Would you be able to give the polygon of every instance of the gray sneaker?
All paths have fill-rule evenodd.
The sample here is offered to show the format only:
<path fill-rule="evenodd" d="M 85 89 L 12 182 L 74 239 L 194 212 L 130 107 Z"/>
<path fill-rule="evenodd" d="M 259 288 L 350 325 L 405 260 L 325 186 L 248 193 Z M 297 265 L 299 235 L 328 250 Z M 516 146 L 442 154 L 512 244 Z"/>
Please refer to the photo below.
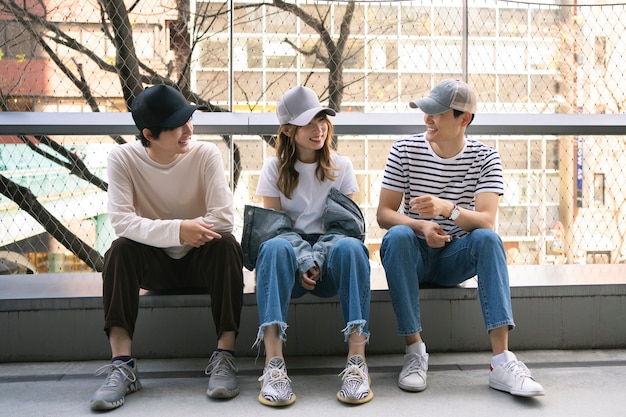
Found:
<path fill-rule="evenodd" d="M 368 373 L 368 368 L 362 355 L 352 355 L 347 362 L 345 369 L 339 375 L 343 381 L 341 389 L 337 394 L 337 398 L 344 403 L 355 404 L 362 404 L 370 401 L 373 397 L 373 392 L 370 387 L 370 379 Z"/>
<path fill-rule="evenodd" d="M 232 353 L 221 351 L 215 351 L 209 360 L 209 364 L 205 370 L 205 374 L 210 375 L 207 391 L 207 395 L 212 398 L 219 399 L 226 399 L 235 397 L 239 392 L 236 374 L 238 370 L 235 365 Z"/>
<path fill-rule="evenodd" d="M 292 390 L 291 381 L 287 375 L 286 367 L 283 359 L 279 357 L 272 357 L 259 380 L 261 384 L 261 388 L 258 399 L 262 404 L 270 406 L 286 406 L 295 402 L 296 397 Z"/>
<path fill-rule="evenodd" d="M 101 367 L 95 373 L 96 376 L 106 373 L 109 373 L 104 384 L 95 392 L 90 401 L 90 406 L 92 410 L 110 410 L 118 407 L 124 404 L 125 399 L 125 395 L 138 391 L 142 388 L 141 384 L 138 378 L 138 371 L 136 360 L 132 368 L 129 364 L 130 361 L 126 362 L 117 360 L 112 363 Z"/>
<path fill-rule="evenodd" d="M 398 379 L 399 387 L 405 391 L 418 392 L 425 390 L 427 385 L 427 377 L 426 372 L 428 369 L 428 354 L 408 353 L 404 356 L 404 364 Z"/>

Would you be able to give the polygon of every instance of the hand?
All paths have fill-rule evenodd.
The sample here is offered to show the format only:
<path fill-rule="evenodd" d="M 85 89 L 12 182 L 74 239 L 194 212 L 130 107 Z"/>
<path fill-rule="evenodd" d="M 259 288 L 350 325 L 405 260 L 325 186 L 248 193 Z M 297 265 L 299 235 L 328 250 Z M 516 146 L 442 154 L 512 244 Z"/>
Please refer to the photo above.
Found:
<path fill-rule="evenodd" d="M 411 210 L 415 211 L 421 216 L 434 218 L 441 215 L 447 218 L 450 213 L 452 203 L 431 195 L 422 195 L 424 196 L 415 197 L 409 201 Z"/>
<path fill-rule="evenodd" d="M 316 264 L 314 267 L 310 268 L 307 272 L 302 275 L 301 280 L 301 285 L 306 289 L 310 291 L 314 289 L 319 278 L 320 274 L 320 270 L 318 265 Z"/>
<path fill-rule="evenodd" d="M 222 237 L 219 233 L 212 231 L 213 225 L 211 224 L 207 224 L 193 220 L 182 220 L 180 227 L 180 238 L 181 244 L 187 244 L 197 248 L 214 239 L 219 239 Z"/>
<path fill-rule="evenodd" d="M 431 221 L 425 221 L 422 227 L 422 232 L 424 236 L 429 247 L 436 248 L 443 247 L 446 243 L 451 241 L 451 236 L 446 234 L 438 223 Z"/>

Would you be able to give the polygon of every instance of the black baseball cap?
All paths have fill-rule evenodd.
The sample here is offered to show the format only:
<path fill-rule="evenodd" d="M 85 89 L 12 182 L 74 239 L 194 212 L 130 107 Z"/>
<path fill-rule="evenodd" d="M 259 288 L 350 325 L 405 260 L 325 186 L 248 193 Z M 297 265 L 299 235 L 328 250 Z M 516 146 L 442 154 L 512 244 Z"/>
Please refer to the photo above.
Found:
<path fill-rule="evenodd" d="M 208 110 L 209 107 L 189 104 L 179 91 L 167 85 L 156 85 L 147 88 L 138 95 L 132 103 L 131 110 L 133 119 L 138 129 L 157 127 L 171 129 L 184 125 L 191 117 L 195 110 Z"/>

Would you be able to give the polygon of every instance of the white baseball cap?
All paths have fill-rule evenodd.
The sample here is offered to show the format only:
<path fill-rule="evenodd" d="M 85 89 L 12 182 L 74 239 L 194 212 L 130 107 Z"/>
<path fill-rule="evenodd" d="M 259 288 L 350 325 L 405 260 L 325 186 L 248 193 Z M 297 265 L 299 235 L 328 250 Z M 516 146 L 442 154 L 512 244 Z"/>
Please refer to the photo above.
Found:
<path fill-rule="evenodd" d="M 449 79 L 442 81 L 435 86 L 427 97 L 414 100 L 408 103 L 411 108 L 420 108 L 425 114 L 434 115 L 440 114 L 452 109 L 476 114 L 477 108 L 477 102 L 476 97 L 469 85 L 462 81 Z"/>
<path fill-rule="evenodd" d="M 317 94 L 310 88 L 302 86 L 297 86 L 288 90 L 281 98 L 277 106 L 276 113 L 280 124 L 290 124 L 298 126 L 304 126 L 310 123 L 313 118 L 321 112 L 334 117 L 337 113 L 332 109 L 327 107 L 323 107 L 319 101 Z"/>

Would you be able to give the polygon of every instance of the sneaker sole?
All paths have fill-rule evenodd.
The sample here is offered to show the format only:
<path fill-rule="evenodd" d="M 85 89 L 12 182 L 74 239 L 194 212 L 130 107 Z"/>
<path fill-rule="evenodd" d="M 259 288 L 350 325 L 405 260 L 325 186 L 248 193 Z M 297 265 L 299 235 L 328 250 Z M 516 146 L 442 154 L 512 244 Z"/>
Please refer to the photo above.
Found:
<path fill-rule="evenodd" d="M 267 400 L 266 398 L 261 395 L 263 394 L 259 394 L 258 399 L 260 403 L 268 406 L 275 407 L 282 407 L 287 406 L 293 404 L 296 400 L 296 395 L 294 394 L 292 398 L 288 400 L 272 401 Z"/>
<path fill-rule="evenodd" d="M 343 402 L 343 403 L 356 405 L 361 404 L 367 403 L 373 399 L 374 395 L 373 391 L 370 390 L 369 394 L 366 397 L 358 399 L 354 398 L 350 398 L 342 397 L 339 392 L 338 394 L 337 392 L 337 397 L 339 401 Z"/>
<path fill-rule="evenodd" d="M 229 399 L 235 397 L 240 393 L 238 388 L 231 390 L 224 387 L 218 387 L 211 390 L 207 390 L 207 396 L 214 399 Z"/>
<path fill-rule="evenodd" d="M 111 410 L 119 407 L 123 405 L 125 401 L 124 402 L 124 398 L 121 398 L 121 399 L 115 402 L 109 402 L 102 400 L 98 400 L 91 402 L 90 407 L 92 410 L 96 411 L 100 411 Z"/>
<path fill-rule="evenodd" d="M 527 397 L 542 396 L 546 395 L 544 391 L 520 391 L 512 390 L 507 386 L 491 382 L 489 384 L 490 388 L 517 396 Z"/>
<path fill-rule="evenodd" d="M 420 392 L 424 391 L 427 387 L 426 383 L 422 386 L 415 386 L 407 385 L 400 383 L 398 383 L 399 388 L 405 391 L 410 392 Z"/>
<path fill-rule="evenodd" d="M 90 403 L 90 408 L 95 411 L 100 411 L 111 410 L 117 408 L 125 404 L 125 395 L 131 394 L 140 390 L 142 386 L 138 379 L 137 381 L 129 385 L 126 392 L 124 396 L 117 401 L 113 402 L 109 402 L 104 400 L 95 400 Z"/>

